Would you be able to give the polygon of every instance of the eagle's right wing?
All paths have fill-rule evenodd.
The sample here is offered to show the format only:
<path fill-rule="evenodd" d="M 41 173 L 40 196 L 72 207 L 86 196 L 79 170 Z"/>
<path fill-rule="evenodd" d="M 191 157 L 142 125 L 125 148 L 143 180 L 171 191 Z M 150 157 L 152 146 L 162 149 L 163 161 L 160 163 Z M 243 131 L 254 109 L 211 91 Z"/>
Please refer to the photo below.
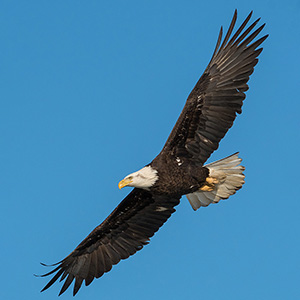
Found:
<path fill-rule="evenodd" d="M 56 281 L 60 278 L 60 281 L 65 280 L 60 292 L 61 295 L 70 285 L 75 278 L 73 296 L 77 293 L 83 281 L 88 285 L 92 282 L 94 278 L 99 278 L 106 272 L 110 271 L 113 265 L 117 264 L 121 259 L 125 259 L 142 249 L 149 241 L 149 238 L 162 226 L 175 210 L 173 207 L 179 204 L 179 198 L 170 198 L 162 196 L 153 196 L 150 192 L 135 188 L 116 208 L 113 212 L 80 243 L 73 252 L 57 264 L 58 266 L 48 273 L 41 276 L 42 277 L 55 274 L 42 291 L 46 290 Z"/>

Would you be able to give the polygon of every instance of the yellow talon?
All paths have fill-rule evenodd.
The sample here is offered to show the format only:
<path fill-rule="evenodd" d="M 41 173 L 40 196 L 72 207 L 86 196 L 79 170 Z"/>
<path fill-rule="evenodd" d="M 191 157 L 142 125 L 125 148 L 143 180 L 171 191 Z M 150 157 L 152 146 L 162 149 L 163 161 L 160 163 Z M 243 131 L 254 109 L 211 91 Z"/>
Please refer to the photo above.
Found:
<path fill-rule="evenodd" d="M 219 183 L 218 179 L 217 179 L 213 177 L 207 177 L 206 180 L 207 183 L 210 184 L 215 184 Z"/>
<path fill-rule="evenodd" d="M 213 186 L 205 185 L 201 187 L 200 190 L 205 192 L 209 192 L 213 190 Z"/>
<path fill-rule="evenodd" d="M 214 188 L 215 184 L 218 184 L 219 183 L 218 179 L 217 179 L 213 177 L 207 177 L 206 180 L 205 184 L 200 188 L 201 191 L 208 192 L 212 191 Z"/>

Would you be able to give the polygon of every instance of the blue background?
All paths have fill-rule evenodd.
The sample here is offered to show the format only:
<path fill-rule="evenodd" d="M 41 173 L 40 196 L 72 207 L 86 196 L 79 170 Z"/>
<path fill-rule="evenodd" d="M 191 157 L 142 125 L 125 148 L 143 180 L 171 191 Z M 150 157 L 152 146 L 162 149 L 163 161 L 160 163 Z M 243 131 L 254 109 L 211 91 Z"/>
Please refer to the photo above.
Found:
<path fill-rule="evenodd" d="M 220 26 L 228 27 L 235 8 L 239 8 L 238 24 L 254 9 L 254 18 L 260 17 L 267 25 L 263 32 L 270 34 L 251 80 L 243 112 L 209 161 L 220 159 L 239 150 L 246 169 L 246 183 L 242 190 L 228 200 L 194 212 L 184 196 L 176 212 L 146 247 L 136 255 L 114 267 L 112 271 L 78 292 L 77 299 L 300 299 L 299 284 L 300 275 L 299 266 L 299 143 L 299 52 L 300 42 L 299 1 L 109 1 L 0 1 L 0 93 L 1 97 L 0 120 L 1 246 L 0 299 L 55 299 L 62 285 L 56 284 L 43 294 L 39 292 L 48 280 L 33 277 L 49 270 L 38 262 L 53 263 L 59 261 L 72 251 L 81 240 L 110 213 L 131 189 L 118 190 L 117 184 L 124 176 L 144 166 L 158 154 L 182 109 L 187 96 L 204 70 L 213 52 Z M 62 298 L 72 299 L 69 289 Z"/>

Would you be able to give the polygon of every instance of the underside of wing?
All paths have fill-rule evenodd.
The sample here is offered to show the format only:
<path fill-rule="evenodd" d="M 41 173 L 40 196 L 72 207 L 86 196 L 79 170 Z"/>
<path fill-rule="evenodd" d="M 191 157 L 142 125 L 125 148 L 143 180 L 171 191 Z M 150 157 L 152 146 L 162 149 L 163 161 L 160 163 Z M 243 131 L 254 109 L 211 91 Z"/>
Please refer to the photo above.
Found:
<path fill-rule="evenodd" d="M 55 282 L 59 279 L 64 282 L 59 294 L 63 294 L 73 281 L 75 279 L 73 295 L 77 293 L 83 282 L 88 285 L 96 278 L 100 277 L 106 272 L 110 271 L 113 265 L 117 264 L 121 259 L 125 259 L 142 249 L 149 241 L 154 234 L 165 222 L 171 215 L 175 211 L 174 206 L 179 205 L 179 198 L 170 198 L 162 196 L 154 196 L 149 192 L 139 189 L 134 189 L 118 206 L 107 218 L 104 222 L 93 230 L 77 247 L 73 252 L 60 262 L 56 264 L 57 266 L 53 270 L 41 276 L 44 277 L 53 274 L 55 274 L 42 291 L 46 290 Z"/>
<path fill-rule="evenodd" d="M 262 30 L 265 24 L 254 30 L 260 18 L 250 25 L 247 25 L 252 15 L 252 11 L 233 35 L 233 31 L 237 18 L 237 11 L 235 11 L 233 18 L 225 37 L 222 42 L 222 26 L 220 31 L 216 47 L 211 60 L 203 74 L 190 94 L 183 110 L 168 139 L 162 151 L 166 151 L 178 157 L 186 157 L 192 160 L 199 165 L 203 165 L 213 151 L 217 149 L 220 141 L 234 122 L 237 113 L 241 113 L 242 104 L 245 97 L 245 93 L 248 89 L 247 83 L 258 61 L 257 57 L 262 52 L 262 48 L 258 48 L 268 36 L 254 40 Z"/>

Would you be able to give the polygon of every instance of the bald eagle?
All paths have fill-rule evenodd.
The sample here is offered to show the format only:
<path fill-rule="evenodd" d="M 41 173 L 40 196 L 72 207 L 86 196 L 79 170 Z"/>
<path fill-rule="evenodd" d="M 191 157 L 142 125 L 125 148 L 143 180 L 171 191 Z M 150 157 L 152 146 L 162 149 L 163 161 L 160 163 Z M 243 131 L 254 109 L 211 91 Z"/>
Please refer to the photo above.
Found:
<path fill-rule="evenodd" d="M 119 184 L 119 189 L 128 186 L 134 188 L 103 222 L 97 227 L 65 258 L 55 265 L 53 270 L 41 276 L 54 275 L 42 291 L 47 289 L 60 278 L 64 283 L 59 294 L 63 294 L 75 278 L 73 296 L 77 293 L 84 280 L 87 287 L 96 278 L 111 270 L 112 266 L 132 255 L 149 243 L 150 239 L 175 211 L 174 207 L 178 205 L 182 196 L 186 195 L 191 205 L 194 210 L 227 198 L 241 188 L 244 182 L 244 167 L 240 165 L 241 161 L 237 153 L 213 163 L 204 164 L 232 125 L 237 113 L 241 114 L 241 109 L 248 87 L 247 83 L 258 61 L 258 57 L 262 51 L 261 45 L 268 35 L 256 39 L 257 35 L 261 32 L 265 24 L 254 30 L 259 20 L 254 21 L 251 25 L 247 25 L 251 17 L 252 11 L 233 35 L 233 31 L 237 18 L 236 9 L 233 18 L 223 41 L 221 26 L 216 46 L 208 66 L 190 94 L 182 111 L 169 137 L 159 155 L 149 164 L 138 171 L 128 175 Z"/>

